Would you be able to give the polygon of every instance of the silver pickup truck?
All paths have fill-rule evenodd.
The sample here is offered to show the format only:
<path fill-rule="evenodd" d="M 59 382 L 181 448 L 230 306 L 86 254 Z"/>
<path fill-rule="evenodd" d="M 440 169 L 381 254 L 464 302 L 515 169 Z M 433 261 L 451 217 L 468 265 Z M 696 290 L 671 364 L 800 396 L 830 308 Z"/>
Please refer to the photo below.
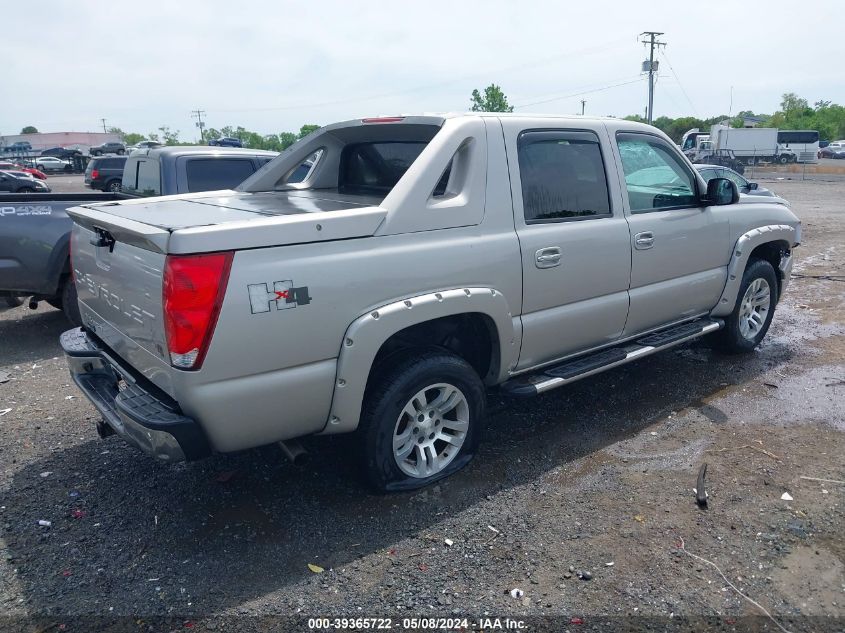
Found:
<path fill-rule="evenodd" d="M 706 183 L 667 137 L 652 127 L 617 119 L 475 114 L 385 117 L 331 124 L 306 137 L 233 190 L 81 206 L 68 210 L 75 222 L 71 251 L 83 326 L 61 336 L 73 378 L 102 414 L 101 435 L 115 432 L 160 460 L 186 460 L 280 442 L 285 446 L 305 435 L 356 432 L 365 469 L 377 489 L 400 490 L 424 485 L 455 472 L 473 458 L 484 426 L 486 390 L 495 386 L 515 396 L 532 396 L 705 335 L 729 352 L 748 352 L 764 338 L 790 275 L 793 248 L 800 242 L 800 222 L 784 203 L 744 203 L 731 180 L 716 178 Z M 293 177 L 305 162 L 309 173 Z"/>

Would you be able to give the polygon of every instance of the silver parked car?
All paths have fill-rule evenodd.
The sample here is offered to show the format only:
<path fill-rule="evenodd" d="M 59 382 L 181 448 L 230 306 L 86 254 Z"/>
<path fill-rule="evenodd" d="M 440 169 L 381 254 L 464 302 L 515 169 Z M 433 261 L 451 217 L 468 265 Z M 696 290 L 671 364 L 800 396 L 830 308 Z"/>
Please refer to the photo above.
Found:
<path fill-rule="evenodd" d="M 60 159 L 50 156 L 40 156 L 34 160 L 35 167 L 44 172 L 55 172 L 70 171 L 72 168 L 72 163 L 69 161 Z"/>

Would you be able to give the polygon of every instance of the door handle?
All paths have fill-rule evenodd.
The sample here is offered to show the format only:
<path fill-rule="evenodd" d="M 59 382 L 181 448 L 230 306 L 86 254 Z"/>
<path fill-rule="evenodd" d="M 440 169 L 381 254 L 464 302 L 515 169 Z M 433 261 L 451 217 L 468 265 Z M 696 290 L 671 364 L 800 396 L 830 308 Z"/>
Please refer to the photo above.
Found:
<path fill-rule="evenodd" d="M 641 250 L 649 249 L 653 247 L 654 243 L 654 236 L 652 232 L 648 231 L 638 233 L 634 236 L 635 240 L 635 248 Z"/>
<path fill-rule="evenodd" d="M 559 265 L 561 260 L 561 252 L 559 247 L 547 247 L 537 250 L 535 253 L 535 264 L 537 268 L 551 268 Z"/>

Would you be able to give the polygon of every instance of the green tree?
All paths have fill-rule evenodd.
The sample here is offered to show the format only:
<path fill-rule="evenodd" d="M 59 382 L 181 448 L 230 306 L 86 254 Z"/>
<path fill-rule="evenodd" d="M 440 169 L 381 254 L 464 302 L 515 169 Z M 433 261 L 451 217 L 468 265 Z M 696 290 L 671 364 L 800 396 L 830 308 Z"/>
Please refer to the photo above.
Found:
<path fill-rule="evenodd" d="M 123 142 L 128 145 L 135 145 L 140 142 L 146 140 L 144 134 L 134 133 L 123 133 Z"/>
<path fill-rule="evenodd" d="M 36 127 L 32 126 L 26 126 L 21 129 L 21 134 L 33 134 L 38 133 L 38 129 Z"/>
<path fill-rule="evenodd" d="M 292 132 L 283 132 L 278 135 L 281 150 L 286 149 L 298 141 L 298 135 Z"/>
<path fill-rule="evenodd" d="M 169 126 L 163 125 L 158 128 L 159 132 L 161 132 L 161 138 L 165 145 L 176 145 L 180 144 L 179 139 L 180 131 L 172 131 Z M 156 139 L 152 139 L 153 134 L 149 135 L 151 140 L 158 140 L 158 135 L 156 135 Z"/>
<path fill-rule="evenodd" d="M 472 90 L 471 101 L 471 111 L 476 112 L 513 112 L 513 107 L 508 104 L 507 98 L 499 86 L 492 84 L 485 88 L 483 95 L 476 89 Z"/>
<path fill-rule="evenodd" d="M 301 127 L 298 137 L 300 139 L 317 130 L 320 129 L 321 126 L 314 124 L 306 124 Z"/>

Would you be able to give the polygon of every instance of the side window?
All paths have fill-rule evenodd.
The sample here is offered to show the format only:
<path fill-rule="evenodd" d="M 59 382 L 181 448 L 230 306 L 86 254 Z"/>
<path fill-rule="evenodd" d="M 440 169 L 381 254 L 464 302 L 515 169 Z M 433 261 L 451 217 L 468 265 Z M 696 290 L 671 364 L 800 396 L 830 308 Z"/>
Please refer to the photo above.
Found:
<path fill-rule="evenodd" d="M 713 169 L 703 169 L 699 171 L 699 172 L 705 181 L 706 182 L 716 177 L 717 177 L 717 171 Z"/>
<path fill-rule="evenodd" d="M 736 184 L 737 188 L 741 189 L 747 186 L 747 181 L 741 176 L 732 170 L 728 169 L 722 169 L 720 176 L 727 178 L 732 181 Z"/>
<path fill-rule="evenodd" d="M 598 138 L 593 132 L 549 130 L 524 132 L 518 139 L 518 153 L 525 222 L 546 222 L 566 219 L 604 217 L 611 215 L 606 175 Z"/>
<path fill-rule="evenodd" d="M 299 166 L 292 170 L 285 180 L 283 184 L 290 184 L 302 182 L 308 178 L 313 172 L 317 164 L 323 156 L 324 150 L 322 149 L 318 149 L 304 160 Z"/>
<path fill-rule="evenodd" d="M 647 134 L 619 133 L 617 137 L 625 178 L 630 207 L 633 213 L 640 213 L 671 208 L 679 208 L 699 205 L 694 176 L 677 153 L 659 138 Z"/>
<path fill-rule="evenodd" d="M 189 159 L 186 164 L 186 172 L 188 191 L 192 192 L 209 191 L 234 188 L 253 173 L 255 169 L 251 159 L 208 158 L 206 159 Z"/>
<path fill-rule="evenodd" d="M 161 191 L 159 163 L 152 160 L 139 160 L 137 166 L 136 189 L 135 193 L 149 196 L 160 195 Z"/>

